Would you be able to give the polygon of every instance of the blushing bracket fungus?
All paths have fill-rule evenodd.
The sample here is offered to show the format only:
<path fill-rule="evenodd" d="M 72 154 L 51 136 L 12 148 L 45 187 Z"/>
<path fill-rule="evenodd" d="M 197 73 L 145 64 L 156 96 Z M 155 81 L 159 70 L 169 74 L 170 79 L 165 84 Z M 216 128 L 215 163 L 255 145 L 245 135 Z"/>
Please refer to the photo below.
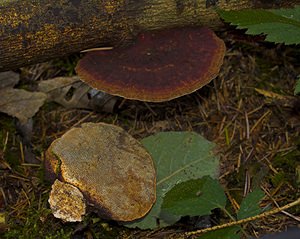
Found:
<path fill-rule="evenodd" d="M 120 221 L 131 221 L 142 217 L 150 210 L 156 199 L 156 174 L 153 162 L 150 155 L 139 142 L 122 129 L 116 126 L 102 123 L 85 123 L 79 128 L 74 128 L 65 133 L 61 138 L 55 140 L 50 146 L 46 153 L 45 165 L 49 175 L 55 175 L 60 181 L 56 180 L 51 192 L 49 202 L 54 215 L 66 221 L 78 221 L 82 220 L 82 216 L 85 212 L 85 203 L 93 210 L 97 212 L 104 218 Z M 81 192 L 84 198 L 80 197 Z M 70 192 L 65 195 L 66 191 Z"/>
<path fill-rule="evenodd" d="M 81 79 L 92 87 L 110 94 L 121 96 L 125 98 L 153 102 L 159 102 L 166 101 L 194 92 L 210 82 L 218 73 L 223 62 L 223 58 L 226 50 L 224 42 L 216 36 L 214 32 L 207 28 L 185 28 L 181 29 L 174 29 L 152 32 L 147 32 L 138 36 L 137 43 L 127 48 L 116 48 L 110 51 L 93 51 L 89 52 L 81 59 L 76 67 L 77 73 Z"/>

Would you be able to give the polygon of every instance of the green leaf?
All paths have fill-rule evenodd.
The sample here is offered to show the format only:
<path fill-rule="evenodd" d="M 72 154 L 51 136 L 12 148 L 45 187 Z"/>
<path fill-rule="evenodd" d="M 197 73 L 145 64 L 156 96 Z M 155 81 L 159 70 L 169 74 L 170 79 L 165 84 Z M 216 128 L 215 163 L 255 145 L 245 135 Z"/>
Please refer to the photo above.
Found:
<path fill-rule="evenodd" d="M 300 76 L 298 76 L 298 80 L 297 80 L 295 88 L 294 95 L 296 95 L 300 93 Z"/>
<path fill-rule="evenodd" d="M 205 175 L 209 175 L 214 178 L 218 176 L 219 159 L 213 152 L 215 144 L 207 140 L 200 135 L 193 132 L 162 132 L 146 138 L 142 140 L 142 143 L 152 156 L 156 166 L 157 174 L 157 199 L 155 204 L 149 213 L 143 219 L 136 223 L 126 224 L 126 226 L 133 227 L 138 227 L 144 229 L 157 227 L 157 219 L 159 219 L 163 198 L 167 192 L 177 184 L 192 179 L 197 179 L 202 177 Z M 160 219 L 160 226 L 165 226 L 169 224 Z M 172 218 L 171 221 L 178 220 L 179 218 Z"/>
<path fill-rule="evenodd" d="M 234 227 L 230 227 L 213 231 L 207 233 L 197 238 L 200 239 L 240 239 L 240 235 L 237 233 L 242 229 L 238 226 L 232 226 Z"/>
<path fill-rule="evenodd" d="M 262 34 L 266 34 L 266 40 L 277 43 L 294 44 L 300 44 L 300 6 L 290 9 L 263 10 L 261 9 L 252 10 L 228 11 L 218 10 L 220 16 L 227 22 L 229 22 L 233 25 L 237 25 L 239 29 L 248 29 L 245 33 L 255 35 Z"/>
<path fill-rule="evenodd" d="M 218 180 L 212 178 L 206 175 L 204 178 L 191 180 L 175 185 L 166 195 L 163 200 L 162 209 L 161 215 L 166 215 L 187 216 L 200 216 L 207 215 L 211 214 L 211 210 L 218 208 L 225 208 L 226 202 L 226 196 Z"/>
<path fill-rule="evenodd" d="M 260 189 L 255 189 L 254 191 L 250 193 L 244 198 L 242 202 L 239 210 L 237 214 L 238 221 L 239 220 L 244 219 L 246 218 L 255 216 L 261 213 L 262 211 L 262 210 L 259 206 L 260 201 L 262 200 L 264 196 L 265 196 L 263 191 Z"/>

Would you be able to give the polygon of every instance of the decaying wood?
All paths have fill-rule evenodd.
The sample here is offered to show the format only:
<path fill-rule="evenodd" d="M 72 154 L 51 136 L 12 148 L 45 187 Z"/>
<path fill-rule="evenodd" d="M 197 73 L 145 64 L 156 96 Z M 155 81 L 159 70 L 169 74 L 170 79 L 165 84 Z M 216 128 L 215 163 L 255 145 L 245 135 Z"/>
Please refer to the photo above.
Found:
<path fill-rule="evenodd" d="M 130 42 L 139 32 L 144 31 L 191 25 L 206 25 L 216 29 L 223 25 L 216 12 L 216 8 L 229 10 L 251 8 L 269 8 L 287 6 L 299 4 L 300 0 L 281 1 L 275 0 L 266 0 L 262 1 L 254 0 L 133 0 L 93 0 L 89 1 L 77 0 L 0 0 L 0 72 L 48 60 L 52 58 L 59 57 L 90 48 L 104 46 L 113 46 Z"/>

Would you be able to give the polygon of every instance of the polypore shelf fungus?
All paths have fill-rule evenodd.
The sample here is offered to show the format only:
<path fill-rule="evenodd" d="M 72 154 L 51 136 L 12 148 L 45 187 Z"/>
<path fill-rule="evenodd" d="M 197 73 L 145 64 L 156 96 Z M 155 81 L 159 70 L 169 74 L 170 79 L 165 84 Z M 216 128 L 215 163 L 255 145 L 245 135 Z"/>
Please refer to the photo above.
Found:
<path fill-rule="evenodd" d="M 50 193 L 49 200 L 48 199 L 53 215 L 57 218 L 59 218 L 65 221 L 71 222 L 82 221 L 82 217 L 86 212 L 86 206 L 83 195 L 78 188 L 70 184 L 61 182 L 59 180 L 55 180 L 54 184 L 52 185 L 52 189 Z"/>
<path fill-rule="evenodd" d="M 54 175 L 61 181 L 71 185 L 79 189 L 84 196 L 84 200 L 80 199 L 76 194 L 76 199 L 70 197 L 70 203 L 66 196 L 62 201 L 60 191 L 67 191 L 61 188 L 64 184 L 59 184 L 57 180 L 55 186 L 52 187 L 51 196 L 49 201 L 54 215 L 66 221 L 80 221 L 83 210 L 77 213 L 72 212 L 72 206 L 76 200 L 84 202 L 100 214 L 103 218 L 121 221 L 131 221 L 142 217 L 150 210 L 156 199 L 156 175 L 154 165 L 151 156 L 143 147 L 140 143 L 122 129 L 116 126 L 102 123 L 85 123 L 79 128 L 74 128 L 65 133 L 62 137 L 54 141 L 47 150 L 45 164 L 48 175 Z M 73 214 L 68 215 L 69 211 Z M 84 205 L 79 208 L 83 209 Z"/>
<path fill-rule="evenodd" d="M 172 29 L 140 34 L 135 44 L 127 48 L 117 48 L 110 51 L 93 51 L 89 52 L 81 59 L 76 67 L 76 70 L 81 79 L 92 87 L 110 94 L 121 96 L 125 98 L 153 102 L 159 102 L 166 101 L 194 92 L 210 82 L 218 73 L 222 64 L 226 48 L 224 43 L 221 39 L 217 37 L 213 31 L 207 28 L 185 28 L 181 29 Z"/>

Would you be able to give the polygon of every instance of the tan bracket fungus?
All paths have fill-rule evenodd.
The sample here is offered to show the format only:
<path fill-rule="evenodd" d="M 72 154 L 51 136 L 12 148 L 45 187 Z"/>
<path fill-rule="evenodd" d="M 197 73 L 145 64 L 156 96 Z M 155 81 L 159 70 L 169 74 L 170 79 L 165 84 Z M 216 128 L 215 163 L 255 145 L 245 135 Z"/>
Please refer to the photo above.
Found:
<path fill-rule="evenodd" d="M 138 36 L 137 43 L 127 48 L 116 48 L 110 51 L 93 51 L 89 52 L 81 59 L 76 67 L 77 73 L 81 79 L 92 87 L 110 94 L 143 101 L 158 102 L 170 100 L 193 92 L 207 84 L 216 77 L 222 64 L 226 49 L 223 41 L 215 35 L 213 31 L 207 28 L 183 28 L 181 29 L 172 29 L 153 32 L 147 32 Z"/>
<path fill-rule="evenodd" d="M 122 129 L 116 126 L 103 123 L 85 123 L 79 128 L 74 128 L 65 133 L 62 137 L 54 141 L 50 146 L 46 154 L 46 170 L 50 171 L 50 176 L 53 176 L 57 166 L 60 165 L 60 172 L 58 176 L 61 181 L 72 185 L 79 189 L 82 193 L 88 205 L 92 206 L 104 218 L 120 221 L 131 221 L 142 217 L 150 210 L 156 199 L 156 174 L 153 162 L 150 155 L 139 142 Z M 52 193 L 52 197 L 56 195 Z"/>
<path fill-rule="evenodd" d="M 48 202 L 49 202 L 52 212 L 54 216 L 68 222 L 72 222 L 81 221 L 83 216 L 86 212 L 86 206 L 83 194 L 81 193 L 79 189 L 72 185 L 67 183 L 60 182 L 59 180 L 55 180 L 54 184 L 52 186 L 52 190 L 51 190 Z"/>

